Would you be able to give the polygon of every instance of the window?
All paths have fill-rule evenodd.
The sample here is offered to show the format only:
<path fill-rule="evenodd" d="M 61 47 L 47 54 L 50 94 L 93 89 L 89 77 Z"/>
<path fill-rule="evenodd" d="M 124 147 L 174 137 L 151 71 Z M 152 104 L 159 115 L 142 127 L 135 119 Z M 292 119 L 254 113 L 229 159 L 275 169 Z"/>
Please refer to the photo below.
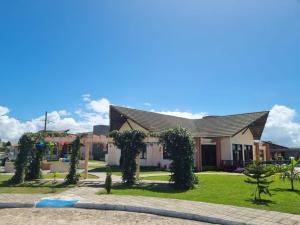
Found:
<path fill-rule="evenodd" d="M 140 159 L 147 159 L 147 147 L 141 151 L 140 155 Z"/>
<path fill-rule="evenodd" d="M 238 144 L 233 144 L 232 147 L 233 157 L 233 161 L 238 163 L 243 161 L 242 145 Z"/>
<path fill-rule="evenodd" d="M 253 146 L 251 145 L 244 145 L 244 152 L 245 162 L 248 162 L 253 161 Z"/>

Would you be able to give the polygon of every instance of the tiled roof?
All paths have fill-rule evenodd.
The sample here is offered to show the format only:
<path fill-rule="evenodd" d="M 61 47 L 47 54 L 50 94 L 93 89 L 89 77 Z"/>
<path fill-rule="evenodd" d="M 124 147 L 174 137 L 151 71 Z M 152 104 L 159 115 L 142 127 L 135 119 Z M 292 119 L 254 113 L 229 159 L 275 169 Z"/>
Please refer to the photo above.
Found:
<path fill-rule="evenodd" d="M 177 126 L 180 126 L 187 129 L 193 136 L 202 137 L 222 137 L 233 136 L 243 130 L 249 128 L 254 136 L 255 139 L 260 139 L 268 116 L 268 111 L 241 114 L 225 116 L 210 116 L 199 119 L 190 119 L 167 115 L 151 112 L 117 106 L 110 106 L 110 114 L 111 130 L 119 129 L 127 118 L 132 120 L 150 132 L 159 132 L 169 128 L 173 128 Z"/>

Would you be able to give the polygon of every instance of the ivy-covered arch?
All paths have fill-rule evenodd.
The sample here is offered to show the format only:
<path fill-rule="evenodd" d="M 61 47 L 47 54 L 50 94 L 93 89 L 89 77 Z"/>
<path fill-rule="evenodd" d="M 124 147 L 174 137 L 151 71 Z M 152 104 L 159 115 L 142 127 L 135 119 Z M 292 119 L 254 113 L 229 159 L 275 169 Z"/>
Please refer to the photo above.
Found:
<path fill-rule="evenodd" d="M 194 162 L 194 145 L 193 140 L 190 134 L 187 130 L 181 127 L 176 128 L 167 130 L 161 133 L 160 137 L 160 141 L 163 146 L 168 153 L 172 162 L 170 167 L 171 171 L 171 176 L 170 181 L 174 182 L 175 188 L 185 190 L 193 188 L 198 181 L 196 177 L 193 172 Z"/>
<path fill-rule="evenodd" d="M 120 158 L 122 173 L 122 179 L 124 183 L 128 185 L 132 185 L 135 184 L 136 180 L 136 175 L 137 165 L 136 160 L 141 151 L 145 149 L 147 145 L 143 142 L 146 136 L 143 132 L 136 130 L 128 130 L 123 132 L 115 131 L 111 132 L 110 136 L 114 139 L 115 144 L 121 151 L 121 160 Z"/>
<path fill-rule="evenodd" d="M 22 183 L 26 180 L 33 180 L 41 178 L 41 162 L 46 149 L 49 147 L 49 143 L 44 140 L 49 137 L 62 137 L 67 135 L 66 133 L 56 132 L 46 132 L 43 131 L 35 133 L 25 133 L 19 140 L 19 152 L 16 159 L 15 164 L 15 172 L 14 176 L 10 180 L 11 183 L 16 184 Z"/>

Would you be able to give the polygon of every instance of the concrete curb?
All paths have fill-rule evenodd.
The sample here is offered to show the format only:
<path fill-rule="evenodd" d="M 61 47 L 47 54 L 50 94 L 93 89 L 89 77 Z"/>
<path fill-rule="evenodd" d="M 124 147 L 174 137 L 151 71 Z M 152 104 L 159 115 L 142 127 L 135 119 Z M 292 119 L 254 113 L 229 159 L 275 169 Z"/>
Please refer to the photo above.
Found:
<path fill-rule="evenodd" d="M 144 207 L 134 206 L 121 205 L 109 204 L 87 203 L 75 203 L 74 208 L 88 209 L 103 210 L 124 211 L 128 212 L 143 213 L 156 215 L 161 216 L 176 218 L 180 219 L 191 220 L 195 221 L 204 222 L 216 224 L 231 225 L 245 225 L 246 223 L 237 222 L 223 219 L 206 216 L 196 214 L 179 212 L 175 211 L 160 209 Z"/>
<path fill-rule="evenodd" d="M 185 213 L 176 211 L 146 207 L 134 206 L 122 205 L 112 204 L 86 203 L 81 203 L 80 202 L 69 208 L 88 209 L 103 210 L 120 211 L 149 214 L 174 218 L 189 220 L 195 221 L 204 222 L 215 224 L 230 225 L 245 225 L 246 223 L 239 222 L 218 218 L 196 214 L 190 213 Z M 10 202 L 8 203 L 0 203 L 0 209 L 11 208 L 34 208 L 36 203 L 24 203 Z"/>
<path fill-rule="evenodd" d="M 0 209 L 11 208 L 31 208 L 35 207 L 35 204 L 33 203 L 20 203 L 14 202 L 11 202 L 7 203 L 0 203 Z"/>

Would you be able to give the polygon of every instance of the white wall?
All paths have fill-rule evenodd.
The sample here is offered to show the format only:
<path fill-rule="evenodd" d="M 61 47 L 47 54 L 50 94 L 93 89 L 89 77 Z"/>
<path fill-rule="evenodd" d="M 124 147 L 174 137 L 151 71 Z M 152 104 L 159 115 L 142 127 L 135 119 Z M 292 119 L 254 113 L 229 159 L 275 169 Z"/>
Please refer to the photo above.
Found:
<path fill-rule="evenodd" d="M 119 163 L 121 152 L 113 143 L 111 138 L 110 137 L 108 144 L 108 149 L 107 160 L 107 164 L 113 166 L 118 166 L 119 164 Z"/>

